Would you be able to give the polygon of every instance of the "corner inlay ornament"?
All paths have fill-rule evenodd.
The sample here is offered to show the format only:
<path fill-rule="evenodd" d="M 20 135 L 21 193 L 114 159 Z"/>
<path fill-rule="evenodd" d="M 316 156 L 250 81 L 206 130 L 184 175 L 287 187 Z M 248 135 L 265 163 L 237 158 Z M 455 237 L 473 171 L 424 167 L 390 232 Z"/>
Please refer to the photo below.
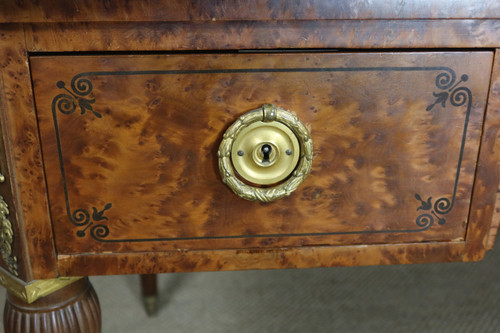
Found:
<path fill-rule="evenodd" d="M 416 209 L 423 212 L 416 218 L 416 224 L 423 228 L 431 228 L 436 218 L 439 225 L 445 225 L 446 219 L 442 216 L 449 213 L 454 206 L 458 185 L 467 135 L 468 124 L 472 106 L 472 93 L 469 88 L 460 85 L 468 81 L 469 77 L 464 73 L 456 84 L 456 75 L 453 70 L 449 69 L 436 76 L 435 86 L 441 91 L 437 92 L 433 92 L 433 96 L 437 99 L 427 107 L 425 111 L 430 112 L 435 106 L 439 105 L 443 108 L 446 108 L 446 103 L 449 101 L 452 106 L 457 107 L 467 105 L 465 121 L 462 137 L 458 162 L 453 191 L 451 198 L 441 197 L 432 204 L 432 197 L 428 197 L 424 200 L 419 194 L 415 194 L 415 198 L 420 202 L 420 206 Z"/>
<path fill-rule="evenodd" d="M 57 109 L 64 114 L 72 114 L 76 109 L 78 105 L 83 116 L 87 111 L 91 111 L 97 118 L 102 118 L 101 114 L 93 109 L 92 104 L 95 103 L 95 99 L 90 99 L 83 97 L 89 95 L 92 91 L 92 84 L 90 80 L 86 79 L 82 79 L 78 80 L 74 77 L 71 83 L 72 92 L 66 88 L 65 82 L 61 81 L 57 81 L 57 87 L 65 90 L 70 94 L 60 94 L 55 98 L 53 102 Z"/>
<path fill-rule="evenodd" d="M 102 118 L 102 114 L 93 109 L 93 105 L 95 102 L 95 98 L 85 98 L 92 93 L 93 86 L 91 80 L 80 75 L 75 75 L 70 84 L 71 90 L 67 88 L 64 81 L 58 81 L 56 85 L 59 89 L 64 89 L 67 93 L 61 93 L 54 97 L 52 103 L 52 112 L 57 135 L 57 139 L 60 157 L 61 173 L 64 179 L 66 178 L 63 163 L 61 151 L 61 144 L 58 132 L 57 115 L 57 111 L 67 115 L 73 114 L 79 106 L 81 116 L 85 115 L 87 111 L 91 112 L 96 118 Z M 77 237 L 85 237 L 90 227 L 90 234 L 93 238 L 98 239 L 105 238 L 109 233 L 108 227 L 102 223 L 108 221 L 108 218 L 103 214 L 112 207 L 112 203 L 106 203 L 104 207 L 100 210 L 96 207 L 92 207 L 92 213 L 83 208 L 76 209 L 72 213 L 69 202 L 69 197 L 65 186 L 66 208 L 68 217 L 72 224 L 78 227 L 84 227 L 76 232 Z"/>
<path fill-rule="evenodd" d="M 0 217 L 1 221 L 0 232 L 0 252 L 3 260 L 7 267 L 10 272 L 16 276 L 18 275 L 18 271 L 17 257 L 12 255 L 13 232 L 12 225 L 7 216 L 9 213 L 8 206 L 3 197 L 0 195 Z"/>

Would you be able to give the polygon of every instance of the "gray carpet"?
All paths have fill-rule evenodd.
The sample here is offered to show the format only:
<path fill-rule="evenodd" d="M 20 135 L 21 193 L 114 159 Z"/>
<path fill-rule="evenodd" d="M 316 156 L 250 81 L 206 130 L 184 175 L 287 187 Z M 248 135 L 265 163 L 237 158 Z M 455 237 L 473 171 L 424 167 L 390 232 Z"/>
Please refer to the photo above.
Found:
<path fill-rule="evenodd" d="M 139 276 L 120 276 L 96 277 L 90 278 L 100 298 L 103 316 L 103 333 L 152 332 L 190 333 L 259 332 L 437 332 L 500 332 L 500 245 L 488 254 L 485 260 L 479 263 L 435 264 L 396 266 L 338 268 L 263 271 L 164 274 L 159 276 L 160 306 L 158 314 L 152 318 L 147 317 L 141 302 Z M 2 290 L 1 298 L 6 297 Z"/>

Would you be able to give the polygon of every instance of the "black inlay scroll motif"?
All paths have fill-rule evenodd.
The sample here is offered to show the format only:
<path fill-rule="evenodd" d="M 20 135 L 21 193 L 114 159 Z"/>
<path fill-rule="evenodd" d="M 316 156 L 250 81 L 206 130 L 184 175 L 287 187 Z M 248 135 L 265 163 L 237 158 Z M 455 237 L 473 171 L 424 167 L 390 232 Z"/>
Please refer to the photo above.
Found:
<path fill-rule="evenodd" d="M 423 200 L 419 194 L 415 194 L 415 198 L 421 202 L 421 206 L 417 208 L 417 211 L 425 211 L 415 219 L 418 226 L 423 226 L 427 225 L 432 226 L 436 217 L 438 224 L 443 225 L 447 221 L 442 217 L 451 211 L 455 202 L 462 161 L 463 153 L 465 146 L 467 133 L 468 123 L 472 105 L 472 92 L 466 87 L 459 87 L 460 84 L 468 81 L 468 77 L 466 74 L 462 75 L 459 82 L 455 84 L 455 72 L 446 72 L 438 75 L 436 79 L 436 87 L 442 91 L 433 94 L 436 99 L 434 103 L 429 105 L 425 110 L 430 111 L 439 103 L 444 109 L 449 99 L 451 105 L 455 107 L 459 107 L 467 103 L 465 125 L 463 131 L 459 157 L 453 191 L 451 199 L 444 197 L 438 198 L 432 206 L 432 197 Z"/>
<path fill-rule="evenodd" d="M 345 235 L 411 233 L 422 232 L 431 228 L 436 220 L 439 225 L 447 223 L 443 216 L 449 213 L 454 207 L 459 179 L 472 103 L 472 95 L 469 89 L 461 85 L 469 80 L 465 73 L 456 83 L 456 74 L 451 68 L 443 67 L 348 67 L 320 68 L 263 68 L 241 69 L 187 70 L 116 71 L 86 72 L 75 75 L 70 82 L 71 90 L 67 89 L 64 81 L 57 81 L 57 87 L 66 91 L 54 97 L 52 104 L 52 112 L 59 157 L 62 180 L 66 202 L 66 210 L 69 221 L 74 225 L 81 228 L 75 233 L 79 237 L 84 237 L 89 227 L 91 236 L 95 241 L 110 243 L 129 242 L 178 241 L 212 239 L 273 238 L 282 237 L 303 237 Z M 415 222 L 418 228 L 410 229 L 363 230 L 340 232 L 306 233 L 274 234 L 253 234 L 198 237 L 173 237 L 130 239 L 108 238 L 110 232 L 107 225 L 108 219 L 104 214 L 113 207 L 111 203 L 106 203 L 102 209 L 92 206 L 92 213 L 85 209 L 80 208 L 73 211 L 71 210 L 58 122 L 57 114 L 72 115 L 79 106 L 81 116 L 89 112 L 98 118 L 102 118 L 102 114 L 95 110 L 93 106 L 96 100 L 90 97 L 92 90 L 91 78 L 106 76 L 151 75 L 227 74 L 264 73 L 342 72 L 419 72 L 428 71 L 438 72 L 435 83 L 439 91 L 433 93 L 434 101 L 425 110 L 431 112 L 437 104 L 446 109 L 448 102 L 456 108 L 467 104 L 465 120 L 453 190 L 451 198 L 445 197 L 438 198 L 433 204 L 433 198 L 417 194 L 413 195 L 420 203 L 416 210 L 420 213 Z"/>
<path fill-rule="evenodd" d="M 88 111 L 91 111 L 97 118 L 102 118 L 102 115 L 100 113 L 93 110 L 92 104 L 95 103 L 95 99 L 88 99 L 83 97 L 90 94 L 92 90 L 92 85 L 91 81 L 87 79 L 83 79 L 78 81 L 77 85 L 75 85 L 75 77 L 71 82 L 72 91 L 68 90 L 65 85 L 64 81 L 57 81 L 57 87 L 65 90 L 70 94 L 62 94 L 58 95 L 59 99 L 57 101 L 57 107 L 59 111 L 65 114 L 69 114 L 73 113 L 76 109 L 77 103 L 80 108 L 82 116 Z"/>
<path fill-rule="evenodd" d="M 92 214 L 89 214 L 89 212 L 83 209 L 78 209 L 74 211 L 70 219 L 75 226 L 85 226 L 85 228 L 77 231 L 77 236 L 84 237 L 86 231 L 90 226 L 92 236 L 95 237 L 101 238 L 105 237 L 109 234 L 109 230 L 107 226 L 103 224 L 95 224 L 95 222 L 101 222 L 108 221 L 108 217 L 104 216 L 104 212 L 112 207 L 112 203 L 107 203 L 103 209 L 99 211 L 96 207 L 92 207 Z"/>
<path fill-rule="evenodd" d="M 83 116 L 86 111 L 91 111 L 97 118 L 102 118 L 101 114 L 93 110 L 92 105 L 95 101 L 95 99 L 84 98 L 92 92 L 92 84 L 90 80 L 85 78 L 76 82 L 76 75 L 71 82 L 72 91 L 68 90 L 64 82 L 59 80 L 56 87 L 66 90 L 69 94 L 63 93 L 55 96 L 52 102 L 52 107 L 53 119 L 56 130 L 56 137 L 57 141 L 61 173 L 63 180 L 64 191 L 66 200 L 66 208 L 68 217 L 72 224 L 78 227 L 85 227 L 76 232 L 77 237 L 84 237 L 89 227 L 91 234 L 94 239 L 100 239 L 106 237 L 109 233 L 109 229 L 106 225 L 97 223 L 108 221 L 108 217 L 104 216 L 105 211 L 112 207 L 111 203 L 106 204 L 104 208 L 99 211 L 96 207 L 92 207 L 92 215 L 86 210 L 81 208 L 71 212 L 67 187 L 66 176 L 63 160 L 56 110 L 66 115 L 74 113 L 78 105 Z"/>

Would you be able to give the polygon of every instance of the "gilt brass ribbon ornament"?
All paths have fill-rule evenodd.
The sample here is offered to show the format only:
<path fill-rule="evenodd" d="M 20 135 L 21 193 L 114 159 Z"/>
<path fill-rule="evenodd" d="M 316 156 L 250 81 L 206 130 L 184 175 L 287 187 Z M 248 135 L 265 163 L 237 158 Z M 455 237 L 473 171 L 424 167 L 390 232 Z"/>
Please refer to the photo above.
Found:
<path fill-rule="evenodd" d="M 252 201 L 269 202 L 274 201 L 289 195 L 303 182 L 311 170 L 313 155 L 313 145 L 310 132 L 294 114 L 270 104 L 266 104 L 259 108 L 248 112 L 243 115 L 228 128 L 224 135 L 218 151 L 219 165 L 219 169 L 223 182 L 230 187 L 233 192 L 244 199 Z M 267 123 L 278 122 L 287 126 L 297 138 L 300 146 L 300 156 L 296 167 L 288 178 L 283 182 L 273 186 L 265 187 L 258 187 L 247 184 L 238 178 L 235 173 L 231 159 L 233 143 L 238 135 L 243 129 L 256 122 L 263 122 Z"/>
<path fill-rule="evenodd" d="M 0 251 L 2 258 L 8 269 L 11 273 L 17 276 L 18 275 L 17 268 L 18 270 L 17 257 L 13 256 L 12 254 L 13 232 L 12 225 L 7 216 L 9 213 L 8 205 L 7 204 L 2 196 L 0 196 Z"/>

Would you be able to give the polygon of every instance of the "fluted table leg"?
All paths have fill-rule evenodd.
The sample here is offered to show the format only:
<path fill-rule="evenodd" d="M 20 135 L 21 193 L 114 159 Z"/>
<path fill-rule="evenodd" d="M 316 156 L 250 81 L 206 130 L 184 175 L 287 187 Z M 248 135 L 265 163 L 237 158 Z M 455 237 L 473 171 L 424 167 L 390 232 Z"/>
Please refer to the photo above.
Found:
<path fill-rule="evenodd" d="M 96 294 L 88 278 L 83 278 L 49 295 L 39 299 L 33 303 L 29 304 L 12 293 L 8 292 L 6 303 L 4 310 L 4 328 L 6 333 L 63 333 L 67 332 L 76 333 L 99 333 L 101 330 L 101 314 L 99 302 Z"/>

